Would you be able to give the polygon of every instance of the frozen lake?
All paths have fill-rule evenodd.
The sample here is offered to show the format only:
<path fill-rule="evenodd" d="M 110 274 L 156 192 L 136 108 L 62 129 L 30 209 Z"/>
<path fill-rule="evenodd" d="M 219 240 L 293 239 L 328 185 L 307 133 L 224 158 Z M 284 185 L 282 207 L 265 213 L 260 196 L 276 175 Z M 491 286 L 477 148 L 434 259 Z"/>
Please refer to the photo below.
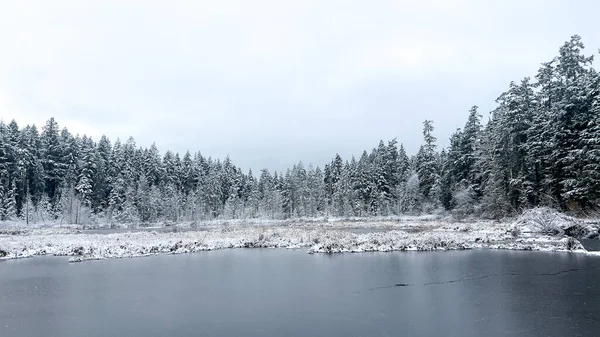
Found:
<path fill-rule="evenodd" d="M 0 337 L 37 336 L 262 336 L 524 336 L 596 336 L 600 330 L 600 258 L 579 254 L 480 250 L 444 252 L 412 252 L 310 255 L 303 250 L 238 249 L 213 251 L 184 255 L 162 255 L 145 258 L 97 261 L 69 264 L 67 258 L 51 257 L 0 261 Z"/>

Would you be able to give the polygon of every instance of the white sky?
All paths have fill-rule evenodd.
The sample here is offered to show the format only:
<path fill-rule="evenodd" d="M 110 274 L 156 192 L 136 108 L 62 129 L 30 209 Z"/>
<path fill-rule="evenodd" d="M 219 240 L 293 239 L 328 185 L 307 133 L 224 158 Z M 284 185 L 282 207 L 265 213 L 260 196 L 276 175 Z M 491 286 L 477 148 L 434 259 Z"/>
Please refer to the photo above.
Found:
<path fill-rule="evenodd" d="M 587 54 L 597 54 L 600 43 L 598 24 L 599 3 L 595 1 L 518 0 L 490 1 L 471 0 L 371 1 L 328 0 L 110 1 L 39 1 L 4 1 L 0 3 L 0 118 L 7 122 L 15 118 L 21 127 L 32 122 L 41 127 L 50 116 L 74 133 L 89 134 L 97 140 L 101 134 L 124 140 L 133 135 L 139 145 L 148 146 L 155 140 L 160 150 L 201 151 L 204 155 L 223 159 L 227 154 L 242 168 L 281 170 L 299 161 L 322 165 L 339 152 L 345 159 L 376 146 L 379 140 L 396 138 L 413 154 L 421 142 L 421 122 L 433 118 L 439 144 L 446 147 L 450 134 L 465 123 L 469 108 L 476 103 L 486 119 L 496 99 L 512 80 L 519 81 L 525 76 L 534 76 L 539 64 L 557 55 L 559 47 L 574 34 L 582 35 Z"/>

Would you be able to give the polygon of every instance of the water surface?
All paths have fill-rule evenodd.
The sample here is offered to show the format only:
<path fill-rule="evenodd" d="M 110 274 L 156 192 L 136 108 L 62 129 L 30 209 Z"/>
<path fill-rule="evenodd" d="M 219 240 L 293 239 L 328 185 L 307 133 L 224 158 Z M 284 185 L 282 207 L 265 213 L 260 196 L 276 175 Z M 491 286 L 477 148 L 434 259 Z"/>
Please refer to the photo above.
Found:
<path fill-rule="evenodd" d="M 582 239 L 580 240 L 579 240 L 585 248 L 589 251 L 600 251 L 600 240 L 594 239 Z"/>
<path fill-rule="evenodd" d="M 185 255 L 164 255 L 145 258 L 97 261 L 69 265 L 65 258 L 45 257 L 0 262 L 0 337 L 43 336 L 314 336 L 598 336 L 600 328 L 600 258 L 577 254 L 495 251 L 480 250 L 452 252 L 412 252 L 310 255 L 303 251 L 258 249 L 246 250 L 239 249 L 207 252 Z"/>

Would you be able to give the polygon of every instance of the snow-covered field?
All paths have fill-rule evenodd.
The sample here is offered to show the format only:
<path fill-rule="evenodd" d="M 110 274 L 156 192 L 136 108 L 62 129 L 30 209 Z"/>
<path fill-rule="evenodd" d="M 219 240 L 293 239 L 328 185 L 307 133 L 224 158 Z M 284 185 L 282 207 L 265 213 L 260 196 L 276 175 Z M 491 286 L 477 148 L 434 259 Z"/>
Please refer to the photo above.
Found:
<path fill-rule="evenodd" d="M 471 222 L 457 222 L 425 219 L 391 220 L 381 219 L 354 221 L 309 221 L 229 222 L 202 224 L 193 226 L 181 225 L 167 231 L 161 230 L 128 231 L 115 233 L 109 230 L 90 232 L 77 226 L 42 228 L 29 228 L 16 224 L 0 226 L 0 259 L 10 259 L 46 255 L 72 256 L 72 261 L 145 256 L 164 253 L 170 254 L 187 253 L 228 248 L 275 248 L 304 249 L 309 253 L 367 252 L 451 250 L 484 248 L 495 249 L 587 252 L 578 240 L 557 232 L 552 233 L 535 227 L 535 223 L 522 218 L 512 222 L 475 221 Z M 589 230 L 598 231 L 597 227 L 589 226 Z"/>

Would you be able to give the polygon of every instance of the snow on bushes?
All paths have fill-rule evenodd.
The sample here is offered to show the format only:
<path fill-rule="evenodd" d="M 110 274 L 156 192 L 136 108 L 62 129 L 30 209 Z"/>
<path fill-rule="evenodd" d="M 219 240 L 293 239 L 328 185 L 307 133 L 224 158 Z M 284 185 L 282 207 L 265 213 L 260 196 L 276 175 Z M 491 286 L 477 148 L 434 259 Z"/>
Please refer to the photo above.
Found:
<path fill-rule="evenodd" d="M 508 223 L 476 222 L 471 224 L 430 222 L 419 224 L 420 231 L 408 231 L 416 224 L 407 224 L 389 230 L 363 233 L 355 233 L 350 230 L 313 226 L 305 227 L 285 226 L 226 227 L 214 228 L 209 230 L 168 232 L 145 231 L 107 234 L 91 234 L 58 229 L 54 232 L 50 229 L 32 229 L 25 235 L 0 235 L 0 259 L 29 257 L 37 255 L 48 255 L 71 256 L 73 262 L 98 259 L 146 256 L 156 254 L 171 254 L 188 253 L 227 248 L 271 248 L 306 249 L 310 253 L 375 252 L 402 251 L 459 250 L 465 249 L 484 248 L 558 251 L 585 251 L 576 239 L 539 234 L 534 237 L 512 236 Z"/>
<path fill-rule="evenodd" d="M 588 225 L 581 221 L 573 217 L 564 214 L 549 208 L 542 207 L 532 209 L 525 212 L 517 219 L 513 226 L 513 231 L 523 233 L 539 233 L 547 235 L 565 235 L 580 239 L 594 237 L 598 235 L 598 228 Z"/>

